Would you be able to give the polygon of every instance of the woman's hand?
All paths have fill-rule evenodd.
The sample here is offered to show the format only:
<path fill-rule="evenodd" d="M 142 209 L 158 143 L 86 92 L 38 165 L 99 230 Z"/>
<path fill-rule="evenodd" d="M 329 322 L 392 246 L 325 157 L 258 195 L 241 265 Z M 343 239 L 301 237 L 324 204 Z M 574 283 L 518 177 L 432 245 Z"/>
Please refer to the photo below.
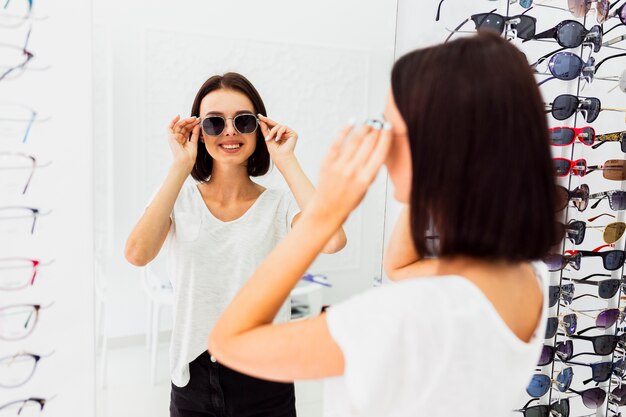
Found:
<path fill-rule="evenodd" d="M 191 172 L 196 160 L 199 135 L 200 133 L 199 119 L 194 117 L 187 118 L 181 120 L 180 116 L 176 116 L 170 123 L 168 127 L 169 136 L 168 141 L 174 160 L 174 165 L 180 166 L 187 171 Z"/>
<path fill-rule="evenodd" d="M 358 128 L 349 125 L 343 129 L 331 147 L 322 165 L 318 188 L 310 207 L 311 212 L 322 216 L 322 218 L 343 223 L 353 209 L 359 205 L 387 157 L 391 144 L 392 133 L 390 124 L 385 123 L 382 129 L 368 125 Z"/>
<path fill-rule="evenodd" d="M 287 126 L 282 125 L 260 114 L 258 116 L 260 123 L 261 130 L 265 138 L 268 150 L 272 159 L 276 163 L 280 163 L 282 159 L 288 158 L 293 156 L 298 137 L 298 134 L 292 129 Z"/>

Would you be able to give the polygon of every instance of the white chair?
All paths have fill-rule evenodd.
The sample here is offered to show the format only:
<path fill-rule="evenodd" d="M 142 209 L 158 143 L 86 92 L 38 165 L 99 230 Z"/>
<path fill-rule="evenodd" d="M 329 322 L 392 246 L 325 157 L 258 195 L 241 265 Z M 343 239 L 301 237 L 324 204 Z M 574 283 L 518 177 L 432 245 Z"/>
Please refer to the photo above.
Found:
<path fill-rule="evenodd" d="M 143 288 L 147 297 L 148 305 L 146 328 L 146 346 L 150 353 L 150 379 L 153 385 L 156 383 L 156 371 L 158 347 L 158 340 L 160 325 L 161 313 L 162 307 L 169 307 L 173 305 L 173 288 L 167 274 L 165 266 L 160 262 L 156 260 L 151 263 L 141 268 L 141 279 Z"/>

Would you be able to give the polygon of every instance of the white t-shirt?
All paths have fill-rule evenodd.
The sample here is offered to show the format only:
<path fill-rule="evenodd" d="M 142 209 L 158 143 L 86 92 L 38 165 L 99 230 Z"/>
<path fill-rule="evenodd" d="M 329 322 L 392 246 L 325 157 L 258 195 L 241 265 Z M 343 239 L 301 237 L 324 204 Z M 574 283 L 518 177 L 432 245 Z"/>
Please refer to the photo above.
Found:
<path fill-rule="evenodd" d="M 328 310 L 327 321 L 331 335 L 342 351 L 345 359 L 344 376 L 325 379 L 324 417 L 438 417 L 442 416 L 485 417 L 500 417 L 512 415 L 512 411 L 523 405 L 519 403 L 533 374 L 543 346 L 547 309 L 547 270 L 543 264 L 535 264 L 544 292 L 544 306 L 541 319 L 530 343 L 523 342 L 511 331 L 479 288 L 463 277 L 453 276 L 411 279 L 369 290 L 333 307 Z"/>
<path fill-rule="evenodd" d="M 208 337 L 217 319 L 229 304 L 242 286 L 290 229 L 293 219 L 300 210 L 291 193 L 270 189 L 263 192 L 245 214 L 233 221 L 224 222 L 214 217 L 208 209 L 195 183 L 187 182 L 178 195 L 171 217 L 172 226 L 164 247 L 167 253 L 168 272 L 174 288 L 174 320 L 170 350 L 170 370 L 172 382 L 180 388 L 188 384 L 190 377 L 188 364 L 207 349 Z M 286 301 L 274 322 L 284 322 L 290 320 L 290 302 Z"/>

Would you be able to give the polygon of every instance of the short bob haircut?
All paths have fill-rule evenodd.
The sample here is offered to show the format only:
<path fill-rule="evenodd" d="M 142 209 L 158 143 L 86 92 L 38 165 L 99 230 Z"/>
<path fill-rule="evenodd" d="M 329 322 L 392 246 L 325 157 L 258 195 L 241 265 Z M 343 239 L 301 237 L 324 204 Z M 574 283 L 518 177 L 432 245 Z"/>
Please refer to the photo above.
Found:
<path fill-rule="evenodd" d="M 197 93 L 192 106 L 191 112 L 191 116 L 201 117 L 200 112 L 200 105 L 203 98 L 211 92 L 221 89 L 228 89 L 240 92 L 247 96 L 253 104 L 255 115 L 259 113 L 267 115 L 266 109 L 259 93 L 249 80 L 239 73 L 229 72 L 222 75 L 216 75 L 209 78 L 201 87 Z M 267 173 L 270 167 L 271 160 L 260 127 L 258 127 L 256 133 L 256 149 L 247 161 L 248 175 L 253 177 L 257 176 L 261 176 Z M 203 182 L 208 180 L 211 175 L 213 167 L 213 159 L 207 151 L 205 146 L 198 146 L 198 150 L 195 164 L 191 172 L 192 177 L 197 181 Z"/>
<path fill-rule="evenodd" d="M 556 226 L 556 192 L 548 134 L 548 126 L 542 98 L 526 58 L 518 49 L 502 38 L 491 34 L 482 34 L 441 45 L 411 52 L 398 60 L 392 71 L 391 88 L 397 106 L 408 128 L 413 172 L 410 202 L 411 208 L 411 231 L 417 253 L 448 258 L 464 256 L 493 261 L 517 262 L 538 260 L 546 256 L 559 238 Z M 438 253 L 430 253 L 426 235 L 431 219 L 440 238 Z"/>

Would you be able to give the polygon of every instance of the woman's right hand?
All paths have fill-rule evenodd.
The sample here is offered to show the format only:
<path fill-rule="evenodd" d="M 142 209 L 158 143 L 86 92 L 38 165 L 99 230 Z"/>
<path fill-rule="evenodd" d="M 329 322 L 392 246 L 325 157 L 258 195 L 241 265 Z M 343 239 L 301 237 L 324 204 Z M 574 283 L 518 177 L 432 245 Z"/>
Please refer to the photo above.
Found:
<path fill-rule="evenodd" d="M 191 172 L 196 160 L 199 136 L 200 134 L 199 118 L 191 117 L 182 120 L 180 116 L 176 116 L 169 124 L 168 129 L 169 135 L 168 142 L 173 155 L 175 165 L 182 167 L 187 171 Z"/>

